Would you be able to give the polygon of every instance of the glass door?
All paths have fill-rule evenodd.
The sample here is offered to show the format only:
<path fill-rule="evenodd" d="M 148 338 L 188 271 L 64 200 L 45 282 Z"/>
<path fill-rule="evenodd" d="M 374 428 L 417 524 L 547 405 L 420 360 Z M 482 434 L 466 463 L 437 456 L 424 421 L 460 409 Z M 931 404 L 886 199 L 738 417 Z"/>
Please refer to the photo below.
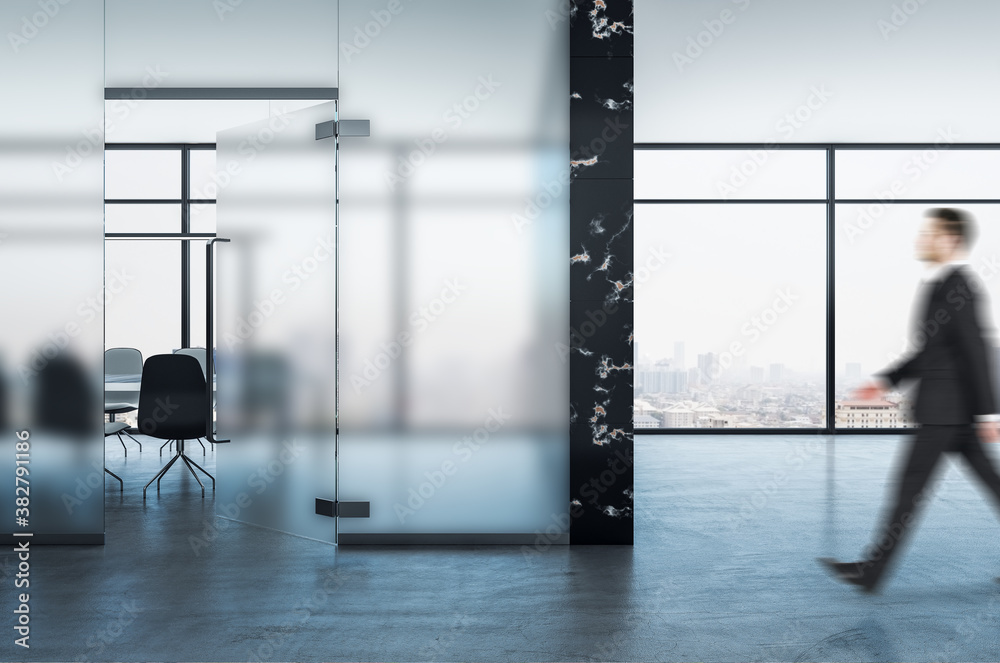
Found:
<path fill-rule="evenodd" d="M 207 250 L 214 253 L 215 313 L 206 332 L 214 337 L 217 380 L 216 427 L 217 453 L 218 489 L 215 512 L 220 516 L 333 543 L 337 540 L 336 520 L 316 513 L 336 514 L 337 482 L 337 207 L 336 137 L 320 139 L 318 131 L 336 120 L 336 101 L 293 112 L 277 112 L 266 120 L 217 133 L 217 242 Z"/>

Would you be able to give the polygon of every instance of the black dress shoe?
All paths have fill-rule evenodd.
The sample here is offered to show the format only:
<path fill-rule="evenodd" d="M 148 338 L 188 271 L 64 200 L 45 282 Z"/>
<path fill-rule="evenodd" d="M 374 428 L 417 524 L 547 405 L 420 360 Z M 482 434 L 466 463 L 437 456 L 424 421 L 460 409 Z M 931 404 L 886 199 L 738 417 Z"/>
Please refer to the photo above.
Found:
<path fill-rule="evenodd" d="M 839 580 L 846 583 L 858 586 L 866 593 L 874 593 L 876 590 L 876 584 L 868 579 L 864 578 L 861 572 L 862 563 L 856 562 L 843 563 L 831 558 L 824 557 L 817 560 L 822 564 Z"/>

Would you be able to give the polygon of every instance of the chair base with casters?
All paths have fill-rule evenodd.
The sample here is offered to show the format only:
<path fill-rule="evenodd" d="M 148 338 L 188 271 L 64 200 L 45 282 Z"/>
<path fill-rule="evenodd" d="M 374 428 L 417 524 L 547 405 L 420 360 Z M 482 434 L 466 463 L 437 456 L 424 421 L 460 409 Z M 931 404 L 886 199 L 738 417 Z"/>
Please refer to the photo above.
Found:
<path fill-rule="evenodd" d="M 202 498 L 205 494 L 205 487 L 195 471 L 195 469 L 199 470 L 211 479 L 213 488 L 215 491 L 215 480 L 213 476 L 187 456 L 184 451 L 184 440 L 176 440 L 177 444 L 177 449 L 174 455 L 171 459 L 146 485 L 143 489 L 143 497 L 145 500 L 147 488 L 156 480 L 157 486 L 157 491 L 159 492 L 161 479 L 172 466 L 179 459 L 183 462 L 199 484 L 202 492 Z"/>
<path fill-rule="evenodd" d="M 121 436 L 123 433 L 136 442 L 141 453 L 142 449 L 141 443 L 128 432 L 129 424 L 122 422 L 105 422 L 105 437 L 116 435 L 123 447 L 126 458 L 127 456 L 127 448 Z"/>

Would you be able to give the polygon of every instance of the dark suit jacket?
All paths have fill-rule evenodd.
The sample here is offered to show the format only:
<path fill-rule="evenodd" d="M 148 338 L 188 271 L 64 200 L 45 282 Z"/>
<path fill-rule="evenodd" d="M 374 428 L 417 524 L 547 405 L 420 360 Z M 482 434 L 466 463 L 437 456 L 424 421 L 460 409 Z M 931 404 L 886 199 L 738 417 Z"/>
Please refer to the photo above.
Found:
<path fill-rule="evenodd" d="M 914 418 L 918 424 L 973 424 L 976 415 L 994 414 L 998 411 L 993 380 L 994 348 L 985 342 L 980 323 L 981 298 L 970 284 L 971 275 L 966 265 L 960 265 L 947 272 L 939 282 L 928 287 L 929 294 L 923 315 L 918 318 L 926 339 L 922 348 L 877 375 L 885 378 L 895 385 L 906 379 L 920 379 L 913 409 Z"/>

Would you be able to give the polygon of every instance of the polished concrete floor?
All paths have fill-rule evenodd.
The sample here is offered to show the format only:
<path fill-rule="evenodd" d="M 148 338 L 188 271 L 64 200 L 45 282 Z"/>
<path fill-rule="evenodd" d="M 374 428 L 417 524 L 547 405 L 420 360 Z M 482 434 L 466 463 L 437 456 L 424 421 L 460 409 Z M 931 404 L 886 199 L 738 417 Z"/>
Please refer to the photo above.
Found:
<path fill-rule="evenodd" d="M 826 576 L 813 559 L 821 555 L 855 558 L 871 536 L 897 459 L 901 437 L 642 436 L 636 442 L 636 543 L 634 547 L 553 547 L 543 551 L 509 547 L 336 547 L 214 518 L 211 494 L 203 501 L 192 478 L 175 467 L 164 481 L 162 492 L 142 503 L 141 487 L 162 463 L 151 440 L 142 455 L 108 442 L 108 467 L 126 478 L 125 496 L 119 499 L 116 482 L 108 480 L 106 546 L 37 547 L 32 558 L 32 649 L 15 648 L 10 629 L 0 660 L 263 661 L 375 660 L 500 661 L 997 661 L 1000 652 L 1000 524 L 995 507 L 964 470 L 951 461 L 896 571 L 879 595 L 865 595 Z M 0 558 L 8 623 L 13 624 L 12 553 Z M 211 450 L 204 465 L 215 466 Z"/>

